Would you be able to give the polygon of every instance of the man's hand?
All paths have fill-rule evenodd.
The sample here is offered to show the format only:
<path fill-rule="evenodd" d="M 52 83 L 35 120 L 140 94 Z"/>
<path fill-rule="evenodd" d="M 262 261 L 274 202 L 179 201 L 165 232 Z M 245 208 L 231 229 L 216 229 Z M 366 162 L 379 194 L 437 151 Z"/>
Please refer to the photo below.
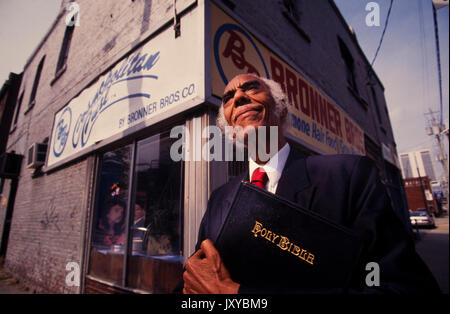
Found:
<path fill-rule="evenodd" d="M 186 261 L 186 270 L 183 275 L 184 283 L 183 294 L 237 294 L 240 285 L 231 279 L 228 271 L 222 261 L 218 252 L 211 241 L 212 240 L 206 239 L 201 244 L 201 248 Z"/>

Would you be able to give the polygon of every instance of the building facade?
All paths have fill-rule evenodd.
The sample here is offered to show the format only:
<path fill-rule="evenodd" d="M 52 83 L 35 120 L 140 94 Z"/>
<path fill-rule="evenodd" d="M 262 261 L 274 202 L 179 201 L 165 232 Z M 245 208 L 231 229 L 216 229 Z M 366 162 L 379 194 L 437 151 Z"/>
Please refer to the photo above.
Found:
<path fill-rule="evenodd" d="M 184 260 L 193 253 L 199 226 L 211 191 L 245 169 L 245 162 L 224 161 L 219 158 L 202 158 L 205 147 L 210 148 L 217 112 L 225 84 L 237 73 L 254 73 L 278 81 L 289 98 L 289 124 L 285 133 L 290 143 L 308 155 L 344 153 L 366 155 L 374 160 L 388 189 L 398 215 L 407 224 L 409 220 L 397 155 L 382 84 L 370 66 L 354 35 L 332 1 L 265 1 L 263 5 L 254 6 L 254 1 L 163 0 L 93 1 L 82 0 L 71 2 L 64 0 L 58 17 L 25 66 L 16 104 L 17 118 L 11 126 L 6 151 L 24 155 L 16 193 L 10 179 L 4 178 L 2 194 L 6 199 L 0 210 L 5 211 L 6 203 L 13 203 L 12 219 L 5 252 L 5 266 L 37 291 L 70 293 L 135 292 L 166 293 L 172 291 L 180 279 Z M 74 284 L 67 275 L 80 269 L 80 285 Z"/>
<path fill-rule="evenodd" d="M 405 153 L 400 154 L 400 161 L 402 172 L 403 178 L 414 178 L 423 177 L 427 176 L 431 181 L 437 180 L 434 170 L 432 160 L 431 152 L 428 150 L 420 150 L 422 151 L 417 151 Z"/>
<path fill-rule="evenodd" d="M 428 150 L 421 150 L 419 151 L 410 152 L 400 154 L 400 160 L 402 175 L 404 179 L 408 205 L 408 208 L 412 211 L 422 208 L 424 208 L 431 214 L 438 216 L 442 213 L 442 206 L 441 201 L 442 197 L 439 197 L 439 203 L 437 200 L 437 195 L 433 192 L 432 183 L 437 181 L 433 166 L 431 152 Z"/>
<path fill-rule="evenodd" d="M 430 215 L 439 216 L 441 213 L 441 208 L 433 194 L 430 179 L 427 177 L 423 177 L 419 178 L 411 178 L 405 179 L 405 188 L 409 209 L 411 211 L 416 211 L 420 209 L 426 210 Z"/>

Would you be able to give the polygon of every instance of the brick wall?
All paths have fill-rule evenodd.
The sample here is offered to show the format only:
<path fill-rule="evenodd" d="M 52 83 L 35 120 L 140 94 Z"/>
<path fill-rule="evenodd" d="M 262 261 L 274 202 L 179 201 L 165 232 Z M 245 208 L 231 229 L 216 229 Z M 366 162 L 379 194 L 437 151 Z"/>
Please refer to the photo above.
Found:
<path fill-rule="evenodd" d="M 117 62 L 134 47 L 162 26 L 173 19 L 173 1 L 127 0 L 79 0 L 80 14 L 80 25 L 74 30 L 65 72 L 55 81 L 56 66 L 66 27 L 65 20 L 66 12 L 64 8 L 69 0 L 64 0 L 55 23 L 40 45 L 35 50 L 25 66 L 23 78 L 19 93 L 25 92 L 16 128 L 9 138 L 7 151 L 13 150 L 26 156 L 26 150 L 33 142 L 41 142 L 51 135 L 54 115 L 101 74 Z M 38 292 L 76 293 L 79 288 L 66 286 L 65 279 L 68 272 L 65 268 L 67 263 L 73 261 L 81 264 L 85 224 L 87 198 L 90 191 L 87 180 L 92 172 L 87 159 L 85 157 L 49 173 L 45 173 L 33 178 L 33 170 L 26 168 L 26 162 L 23 163 L 15 205 L 5 265 L 17 277 Z M 45 54 L 45 60 L 34 105 L 29 108 L 30 96 L 38 65 Z M 196 1 L 190 0 L 177 0 L 178 13 Z M 3 205 L 0 209 L 0 216 L 4 213 Z M 9 191 L 6 183 L 4 193 Z"/>
<path fill-rule="evenodd" d="M 80 244 L 82 225 L 82 214 L 86 209 L 85 204 L 87 161 L 82 161 L 72 166 L 53 173 L 36 178 L 32 178 L 27 170 L 22 173 L 15 204 L 9 240 L 5 266 L 21 279 L 26 282 L 34 289 L 41 292 L 76 292 L 76 287 L 66 287 L 65 278 L 68 273 L 65 268 L 68 262 L 76 262 L 80 264 Z"/>

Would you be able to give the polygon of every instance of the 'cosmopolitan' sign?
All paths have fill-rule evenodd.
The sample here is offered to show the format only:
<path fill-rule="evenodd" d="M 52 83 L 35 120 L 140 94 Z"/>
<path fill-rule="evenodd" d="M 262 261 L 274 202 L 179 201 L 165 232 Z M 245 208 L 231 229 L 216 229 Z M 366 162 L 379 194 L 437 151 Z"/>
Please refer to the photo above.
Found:
<path fill-rule="evenodd" d="M 164 112 L 178 112 L 199 103 L 195 103 L 196 98 L 203 93 L 202 74 L 198 70 L 203 68 L 201 58 L 201 45 L 194 26 L 190 31 L 186 29 L 181 37 L 174 39 L 173 29 L 169 29 L 121 61 L 113 68 L 85 90 L 55 115 L 52 135 L 47 165 L 49 167 L 78 155 L 89 147 L 115 135 L 127 134 L 157 122 Z"/>

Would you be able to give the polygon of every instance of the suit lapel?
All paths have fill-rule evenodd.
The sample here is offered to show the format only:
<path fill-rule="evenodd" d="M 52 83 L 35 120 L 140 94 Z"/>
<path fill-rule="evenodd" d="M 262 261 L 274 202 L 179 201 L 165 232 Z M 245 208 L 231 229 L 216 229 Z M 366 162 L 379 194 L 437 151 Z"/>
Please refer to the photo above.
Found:
<path fill-rule="evenodd" d="M 230 181 L 226 184 L 225 189 L 226 189 L 224 193 L 225 197 L 220 205 L 220 220 L 218 226 L 222 226 L 231 208 L 234 199 L 239 187 L 241 181 L 248 180 L 248 171 L 236 177 Z M 219 232 L 221 228 L 215 228 L 215 229 L 210 236 L 215 243 Z"/>
<path fill-rule="evenodd" d="M 291 146 L 291 150 L 280 178 L 276 192 L 276 194 L 292 202 L 299 203 L 299 192 L 300 192 L 306 189 L 311 185 L 310 181 L 308 177 L 306 166 L 306 159 L 304 155 L 297 150 Z M 309 200 L 302 200 L 301 203 L 308 208 Z"/>

